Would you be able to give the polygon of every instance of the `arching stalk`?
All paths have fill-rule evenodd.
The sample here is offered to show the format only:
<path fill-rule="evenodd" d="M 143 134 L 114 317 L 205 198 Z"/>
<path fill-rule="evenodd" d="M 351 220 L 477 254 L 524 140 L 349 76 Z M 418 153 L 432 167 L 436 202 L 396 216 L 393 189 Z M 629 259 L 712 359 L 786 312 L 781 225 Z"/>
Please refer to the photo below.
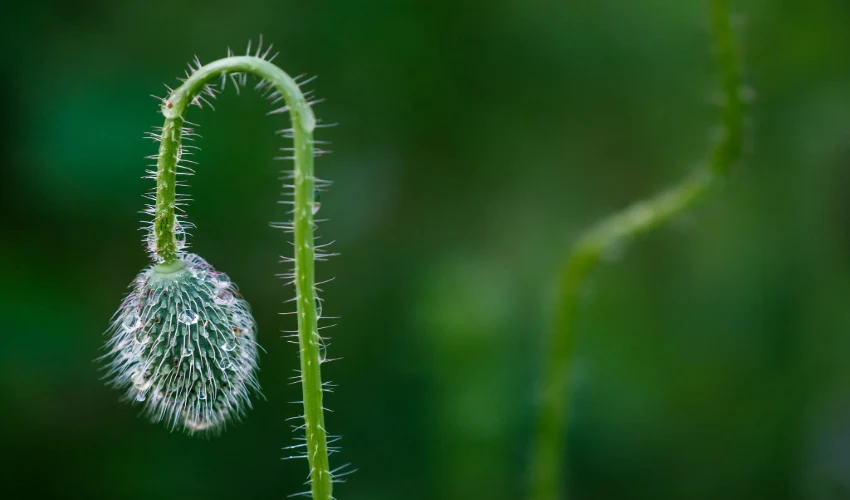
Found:
<path fill-rule="evenodd" d="M 744 104 L 741 96 L 742 82 L 740 49 L 736 40 L 727 0 L 710 0 L 711 25 L 724 100 L 721 114 L 722 134 L 707 165 L 701 167 L 679 184 L 647 200 L 641 201 L 601 221 L 583 234 L 569 253 L 561 269 L 558 279 L 554 319 L 544 361 L 538 415 L 533 446 L 530 493 L 531 500 L 555 500 L 562 497 L 565 449 L 565 431 L 568 414 L 567 401 L 570 384 L 570 364 L 575 333 L 574 328 L 578 297 L 585 280 L 607 249 L 619 247 L 622 242 L 646 232 L 685 211 L 711 191 L 741 156 Z"/>
<path fill-rule="evenodd" d="M 175 237 L 176 179 L 186 110 L 190 104 L 203 98 L 210 82 L 237 74 L 237 78 L 248 74 L 257 76 L 272 85 L 285 102 L 291 117 L 294 146 L 294 204 L 292 230 L 294 234 L 294 279 L 296 290 L 298 333 L 306 440 L 306 454 L 310 468 L 311 489 L 313 500 L 330 500 L 332 496 L 332 479 L 329 468 L 326 429 L 324 424 L 322 383 L 320 369 L 323 360 L 321 339 L 318 333 L 314 265 L 315 254 L 313 210 L 316 181 L 313 170 L 314 143 L 313 134 L 316 122 L 310 106 L 295 81 L 281 69 L 261 57 L 248 55 L 224 58 L 196 68 L 180 87 L 171 92 L 162 102 L 162 112 L 165 117 L 157 163 L 154 229 L 157 253 L 161 258 L 163 267 L 177 265 L 179 257 L 178 244 Z"/>

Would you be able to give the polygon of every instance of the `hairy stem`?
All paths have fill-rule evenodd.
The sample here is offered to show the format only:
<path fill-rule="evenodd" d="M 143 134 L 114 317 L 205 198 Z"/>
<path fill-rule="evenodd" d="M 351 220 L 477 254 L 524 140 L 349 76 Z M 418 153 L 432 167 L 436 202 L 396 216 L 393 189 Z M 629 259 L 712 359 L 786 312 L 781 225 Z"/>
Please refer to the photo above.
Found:
<path fill-rule="evenodd" d="M 541 388 L 532 459 L 530 498 L 534 500 L 555 500 L 562 497 L 565 449 L 565 431 L 568 412 L 567 403 L 570 384 L 570 364 L 574 339 L 574 326 L 579 293 L 586 277 L 607 250 L 618 247 L 625 241 L 646 232 L 683 212 L 705 196 L 725 175 L 741 155 L 744 103 L 741 98 L 742 83 L 740 50 L 732 26 L 728 0 L 710 0 L 710 8 L 713 37 L 717 52 L 717 63 L 720 73 L 724 101 L 721 114 L 722 134 L 711 155 L 710 165 L 701 167 L 677 185 L 647 200 L 641 201 L 601 221 L 584 233 L 575 244 L 565 261 L 559 274 L 554 317 L 542 375 Z"/>
<path fill-rule="evenodd" d="M 332 496 L 332 480 L 329 469 L 326 431 L 324 421 L 322 384 L 320 366 L 322 361 L 317 319 L 314 261 L 315 257 L 313 211 L 315 179 L 313 171 L 313 134 L 315 119 L 309 104 L 293 79 L 278 67 L 260 57 L 248 56 L 235 56 L 218 60 L 197 68 L 180 87 L 176 89 L 163 101 L 162 110 L 165 120 L 162 131 L 157 166 L 157 183 L 154 228 L 157 254 L 163 259 L 163 265 L 172 265 L 178 261 L 179 255 L 175 234 L 176 178 L 185 115 L 188 105 L 200 98 L 210 82 L 223 76 L 235 74 L 252 74 L 270 83 L 278 91 L 285 101 L 291 116 L 294 145 L 294 219 L 295 277 L 302 387 L 306 438 L 312 495 L 315 500 L 330 500 Z"/>

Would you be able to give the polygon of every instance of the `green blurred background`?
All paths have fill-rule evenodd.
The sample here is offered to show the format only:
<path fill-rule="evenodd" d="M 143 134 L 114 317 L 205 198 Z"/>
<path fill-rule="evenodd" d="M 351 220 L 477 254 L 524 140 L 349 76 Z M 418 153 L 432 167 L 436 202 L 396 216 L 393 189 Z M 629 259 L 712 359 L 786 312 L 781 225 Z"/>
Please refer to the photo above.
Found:
<path fill-rule="evenodd" d="M 590 222 L 683 177 L 711 147 L 716 81 L 702 0 L 314 1 L 55 1 L 2 3 L 0 173 L 0 475 L 3 498 L 280 498 L 303 489 L 307 463 L 279 460 L 294 438 L 285 419 L 298 413 L 299 388 L 286 380 L 297 366 L 296 350 L 277 333 L 293 326 L 282 302 L 293 295 L 274 276 L 290 246 L 268 223 L 285 219 L 274 157 L 283 120 L 255 92 L 225 92 L 213 111 L 190 110 L 203 138 L 192 189 L 193 249 L 236 281 L 256 314 L 263 354 L 260 377 L 267 398 L 219 439 L 197 440 L 149 423 L 99 380 L 97 358 L 106 326 L 133 276 L 148 263 L 140 241 L 144 157 L 156 151 L 142 133 L 161 123 L 156 100 L 196 53 L 206 63 L 262 34 L 282 51 L 276 62 L 292 74 L 317 74 L 318 117 L 341 125 L 318 133 L 336 152 L 317 161 L 317 173 L 337 183 L 323 198 L 321 233 L 342 255 L 319 265 L 318 278 L 327 280 L 325 314 L 341 316 L 329 353 L 344 360 L 326 365 L 325 376 L 340 386 L 329 398 L 328 428 L 344 437 L 334 465 L 351 462 L 360 470 L 335 490 L 340 499 L 520 499 L 524 495 L 536 383 L 554 276 L 569 244 Z M 595 273 L 581 306 L 567 476 L 572 499 L 850 499 L 850 226 L 850 4 L 845 0 L 733 1 L 743 15 L 748 78 L 757 91 L 747 161 L 710 202 L 640 241 Z"/>

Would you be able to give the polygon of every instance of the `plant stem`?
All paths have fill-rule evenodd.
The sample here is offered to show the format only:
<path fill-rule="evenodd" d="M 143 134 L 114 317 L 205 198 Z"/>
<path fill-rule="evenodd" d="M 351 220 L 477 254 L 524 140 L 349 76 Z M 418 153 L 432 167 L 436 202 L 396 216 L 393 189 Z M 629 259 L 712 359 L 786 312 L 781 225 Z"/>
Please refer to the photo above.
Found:
<path fill-rule="evenodd" d="M 555 500 L 562 497 L 565 450 L 565 433 L 568 411 L 567 407 L 570 385 L 569 372 L 575 333 L 574 329 L 578 298 L 585 279 L 604 253 L 682 213 L 706 195 L 725 175 L 741 155 L 744 106 L 741 96 L 742 77 L 740 52 L 732 26 L 728 0 L 710 0 L 713 39 L 717 50 L 717 63 L 720 73 L 724 101 L 721 113 L 722 135 L 712 153 L 709 166 L 702 166 L 679 184 L 647 200 L 641 201 L 599 222 L 581 236 L 568 255 L 559 274 L 554 317 L 542 375 L 539 407 L 533 446 L 530 493 L 531 500 Z"/>
<path fill-rule="evenodd" d="M 326 431 L 324 421 L 322 383 L 320 369 L 322 359 L 317 325 L 313 207 L 315 180 L 313 169 L 313 134 L 315 119 L 311 108 L 294 80 L 278 67 L 260 57 L 248 56 L 235 56 L 218 60 L 197 68 L 180 87 L 174 90 L 163 102 L 162 109 L 165 120 L 163 127 L 157 166 L 157 183 L 154 228 L 158 254 L 166 265 L 176 262 L 179 256 L 175 235 L 176 177 L 185 113 L 188 105 L 200 97 L 211 81 L 234 73 L 254 75 L 271 83 L 284 99 L 291 115 L 294 146 L 294 218 L 295 278 L 301 372 L 307 453 L 310 470 L 312 496 L 314 500 L 330 500 L 332 496 L 332 480 L 329 469 Z"/>

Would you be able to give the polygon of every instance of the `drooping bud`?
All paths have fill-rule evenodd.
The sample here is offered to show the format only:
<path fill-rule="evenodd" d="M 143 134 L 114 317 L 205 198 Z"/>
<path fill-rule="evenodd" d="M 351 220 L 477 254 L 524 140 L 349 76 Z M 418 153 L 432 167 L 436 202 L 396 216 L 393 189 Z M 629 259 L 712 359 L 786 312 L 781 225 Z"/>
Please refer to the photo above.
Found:
<path fill-rule="evenodd" d="M 162 421 L 172 429 L 180 428 L 191 434 L 202 431 L 214 433 L 222 430 L 228 420 L 238 419 L 250 405 L 249 392 L 260 390 L 255 374 L 257 362 L 256 326 L 247 303 L 238 293 L 235 286 L 225 274 L 217 272 L 202 258 L 194 254 L 182 254 L 180 260 L 172 264 L 153 265 L 142 272 L 131 285 L 131 291 L 120 307 L 110 330 L 111 338 L 107 343 L 109 376 L 113 385 L 126 391 L 126 399 L 143 404 L 145 414 L 155 422 Z"/>

